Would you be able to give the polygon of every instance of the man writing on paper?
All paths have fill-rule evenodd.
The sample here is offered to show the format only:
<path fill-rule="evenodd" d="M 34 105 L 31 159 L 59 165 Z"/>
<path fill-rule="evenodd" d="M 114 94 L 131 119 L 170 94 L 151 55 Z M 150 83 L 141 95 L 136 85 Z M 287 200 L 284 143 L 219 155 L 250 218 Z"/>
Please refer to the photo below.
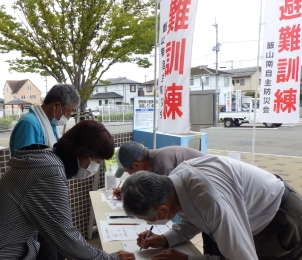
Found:
<path fill-rule="evenodd" d="M 124 173 L 124 172 L 128 172 L 130 175 L 140 170 L 151 171 L 155 173 L 160 175 L 164 175 L 168 176 L 172 170 L 185 160 L 191 159 L 203 156 L 204 153 L 190 148 L 179 146 L 169 146 L 154 150 L 150 150 L 139 143 L 130 141 L 131 142 L 125 142 L 119 149 L 116 154 L 116 160 L 118 164 L 118 168 L 115 175 L 116 178 L 120 178 Z M 114 194 L 117 198 L 121 199 L 120 192 L 121 189 L 115 189 Z"/>
<path fill-rule="evenodd" d="M 119 149 L 116 154 L 116 160 L 118 164 L 118 168 L 115 175 L 118 179 L 123 175 L 125 171 L 131 174 L 141 170 L 150 171 L 160 175 L 164 175 L 168 176 L 172 170 L 176 168 L 179 164 L 186 160 L 200 157 L 206 155 L 199 151 L 190 148 L 179 146 L 169 146 L 154 150 L 150 150 L 139 143 L 130 141 L 123 144 Z M 202 233 L 203 241 L 204 252 L 208 254 L 212 254 L 221 255 L 216 245 L 212 241 L 211 237 L 204 233 Z M 117 188 L 113 190 L 113 195 L 119 199 L 121 199 L 121 188 Z"/>
<path fill-rule="evenodd" d="M 155 223 L 171 220 L 177 214 L 182 218 L 181 222 L 173 224 L 172 230 L 162 235 L 151 234 L 150 238 L 144 240 L 145 232 L 141 233 L 137 241 L 139 246 L 157 248 L 165 246 L 171 247 L 192 238 L 201 231 L 210 235 L 217 245 L 223 257 L 228 259 L 263 260 L 283 259 L 292 260 L 302 259 L 302 196 L 293 189 L 279 177 L 257 167 L 226 157 L 205 155 L 205 156 L 183 162 L 167 177 L 144 171 L 138 172 L 127 178 L 122 188 L 122 197 L 125 213 Z M 213 255 L 197 256 L 189 256 L 172 249 L 167 249 L 153 258 L 154 260 L 159 259 L 225 259 L 220 256 Z"/>

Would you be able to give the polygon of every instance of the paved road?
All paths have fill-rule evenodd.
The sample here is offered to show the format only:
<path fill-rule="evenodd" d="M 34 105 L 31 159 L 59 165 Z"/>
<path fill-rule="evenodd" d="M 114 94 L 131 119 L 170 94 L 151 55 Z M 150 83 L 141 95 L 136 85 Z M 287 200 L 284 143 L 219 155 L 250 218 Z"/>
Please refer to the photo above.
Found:
<path fill-rule="evenodd" d="M 109 132 L 113 134 L 124 132 L 128 132 L 132 131 L 132 122 L 128 122 L 130 123 L 106 123 L 105 125 Z M 9 145 L 9 140 L 11 133 L 12 132 L 0 132 L 0 146 L 8 147 Z M 73 118 L 71 118 L 68 122 L 66 127 L 66 131 L 69 129 L 73 126 L 74 126 L 75 122 Z M 58 128 L 60 133 L 62 134 L 63 128 L 64 127 L 60 126 Z"/>
<path fill-rule="evenodd" d="M 281 127 L 269 129 L 261 125 L 257 125 L 255 133 L 255 153 L 271 154 L 302 157 L 302 124 L 297 124 L 295 125 L 282 125 Z M 246 124 L 239 127 L 226 128 L 222 126 L 217 127 L 203 128 L 200 131 L 208 134 L 208 149 L 213 149 L 231 151 L 252 152 L 253 126 Z M 116 124 L 113 123 L 109 124 L 105 124 L 108 130 L 112 133 L 118 133 L 132 131 L 132 124 L 129 123 L 125 124 Z M 0 146 L 4 146 L 8 147 L 9 143 L 10 132 L 0 133 Z M 67 130 L 74 125 L 74 121 L 70 119 L 67 125 Z M 62 131 L 63 127 L 59 127 L 59 131 Z"/>
<path fill-rule="evenodd" d="M 278 128 L 267 128 L 261 125 L 257 125 L 255 133 L 255 153 L 272 154 L 302 157 L 302 124 L 288 125 L 285 124 Z M 252 152 L 253 129 L 253 125 L 248 124 L 238 127 L 233 127 L 227 128 L 223 126 L 206 128 L 202 128 L 201 131 L 208 134 L 208 148 L 213 149 L 233 151 Z"/>

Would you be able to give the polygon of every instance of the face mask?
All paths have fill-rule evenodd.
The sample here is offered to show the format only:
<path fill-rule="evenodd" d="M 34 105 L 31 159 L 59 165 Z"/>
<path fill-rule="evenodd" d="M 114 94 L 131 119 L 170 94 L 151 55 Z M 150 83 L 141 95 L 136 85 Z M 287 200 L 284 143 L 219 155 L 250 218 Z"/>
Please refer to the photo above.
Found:
<path fill-rule="evenodd" d="M 90 163 L 87 169 L 82 168 L 79 164 L 79 159 L 78 162 L 78 170 L 77 174 L 73 177 L 76 179 L 84 179 L 94 175 L 98 170 L 100 165 L 100 164 L 97 163 L 93 161 L 92 162 L 89 156 Z"/>
<path fill-rule="evenodd" d="M 62 126 L 66 124 L 68 120 L 62 113 L 62 106 L 61 108 L 61 112 L 62 116 L 61 116 L 60 120 L 57 120 L 55 117 L 55 110 L 54 113 L 54 117 L 51 122 L 53 125 L 58 126 Z"/>
<path fill-rule="evenodd" d="M 168 220 L 166 215 L 166 219 L 158 220 L 158 217 L 156 211 L 155 212 L 157 219 L 157 221 L 152 222 L 148 221 L 147 222 L 146 220 L 147 224 L 152 225 L 166 225 L 170 220 L 169 218 Z"/>

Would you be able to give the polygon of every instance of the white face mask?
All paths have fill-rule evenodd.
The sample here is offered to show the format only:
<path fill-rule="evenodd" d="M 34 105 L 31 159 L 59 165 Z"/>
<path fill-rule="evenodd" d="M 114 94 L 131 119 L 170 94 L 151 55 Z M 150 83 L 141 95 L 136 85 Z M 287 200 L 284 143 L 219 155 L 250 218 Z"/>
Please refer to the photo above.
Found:
<path fill-rule="evenodd" d="M 155 210 L 156 218 L 157 216 L 157 221 L 151 222 L 146 220 L 147 224 L 152 225 L 166 225 L 170 220 L 169 218 L 168 220 L 166 215 L 166 219 L 158 220 L 157 212 Z"/>
<path fill-rule="evenodd" d="M 61 108 L 61 112 L 62 116 L 61 116 L 60 120 L 57 120 L 55 117 L 55 110 L 54 113 L 54 117 L 51 122 L 53 125 L 58 126 L 63 126 L 67 123 L 68 119 L 68 118 L 65 117 L 62 113 L 62 106 Z"/>
<path fill-rule="evenodd" d="M 92 176 L 98 171 L 100 164 L 97 163 L 93 161 L 92 162 L 89 156 L 90 163 L 87 169 L 82 168 L 79 164 L 79 159 L 78 162 L 78 171 L 76 175 L 73 177 L 76 179 L 84 179 Z"/>

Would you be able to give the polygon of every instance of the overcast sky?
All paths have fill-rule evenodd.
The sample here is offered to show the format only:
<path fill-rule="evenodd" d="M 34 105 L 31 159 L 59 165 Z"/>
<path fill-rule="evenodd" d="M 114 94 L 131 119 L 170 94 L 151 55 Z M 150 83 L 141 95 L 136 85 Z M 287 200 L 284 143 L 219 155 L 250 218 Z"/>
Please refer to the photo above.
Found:
<path fill-rule="evenodd" d="M 215 52 L 211 50 L 216 43 L 216 30 L 214 26 L 215 20 L 218 25 L 218 42 L 222 43 L 218 58 L 218 67 L 226 67 L 226 69 L 235 68 L 257 66 L 258 35 L 259 31 L 260 5 L 260 0 L 213 0 L 209 1 L 203 0 L 199 0 L 196 18 L 193 42 L 192 57 L 192 61 L 191 66 L 206 65 L 211 68 L 215 68 Z M 115 64 L 104 75 L 103 79 L 121 77 L 123 77 L 140 82 L 148 81 L 154 79 L 154 66 L 147 69 L 138 68 L 135 64 Z M 46 83 L 44 78 L 37 74 L 8 72 L 8 65 L 4 61 L 13 56 L 18 55 L 17 53 L 12 53 L 8 54 L 0 54 L 0 66 L 1 76 L 3 87 L 6 80 L 20 80 L 29 78 L 42 90 L 42 96 L 44 96 L 46 91 Z M 57 82 L 52 78 L 47 76 L 47 81 L 48 89 Z M 6 0 L 4 4 L 9 8 L 12 4 L 13 0 Z M 0 97 L 4 96 L 1 88 Z M 150 54 L 150 60 L 154 60 Z"/>

